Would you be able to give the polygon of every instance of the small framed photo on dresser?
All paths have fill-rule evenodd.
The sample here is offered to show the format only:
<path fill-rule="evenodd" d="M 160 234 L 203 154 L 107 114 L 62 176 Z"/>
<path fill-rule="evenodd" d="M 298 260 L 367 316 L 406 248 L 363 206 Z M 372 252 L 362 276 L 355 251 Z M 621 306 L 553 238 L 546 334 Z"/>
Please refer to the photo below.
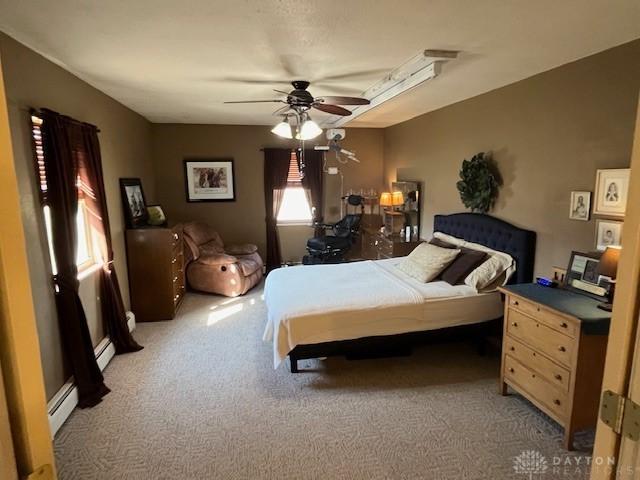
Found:
<path fill-rule="evenodd" d="M 598 219 L 596 223 L 596 249 L 599 251 L 603 251 L 610 246 L 621 246 L 622 232 L 623 222 L 610 220 L 602 220 Z"/>
<path fill-rule="evenodd" d="M 591 200 L 591 192 L 587 191 L 571 191 L 570 210 L 570 219 L 584 221 L 588 221 L 589 219 Z"/>
<path fill-rule="evenodd" d="M 597 170 L 595 193 L 594 215 L 598 215 L 620 217 L 624 216 L 627 201 L 630 169 L 625 168 L 621 169 L 605 169 Z"/>

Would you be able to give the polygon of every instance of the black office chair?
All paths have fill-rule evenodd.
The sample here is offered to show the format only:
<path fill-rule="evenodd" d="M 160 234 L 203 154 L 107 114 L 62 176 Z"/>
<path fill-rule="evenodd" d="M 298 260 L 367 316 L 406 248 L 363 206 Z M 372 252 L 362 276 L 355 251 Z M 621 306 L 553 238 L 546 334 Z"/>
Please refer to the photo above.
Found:
<path fill-rule="evenodd" d="M 313 264 L 340 263 L 345 261 L 345 255 L 351 248 L 358 236 L 360 223 L 364 209 L 364 200 L 362 196 L 358 195 L 348 195 L 342 199 L 346 201 L 347 213 L 341 220 L 333 224 L 318 223 L 314 224 L 314 228 L 332 229 L 333 234 L 313 237 L 307 241 L 307 248 L 308 254 L 303 259 L 303 264 Z M 355 208 L 360 207 L 359 213 L 349 213 L 349 207 Z"/>

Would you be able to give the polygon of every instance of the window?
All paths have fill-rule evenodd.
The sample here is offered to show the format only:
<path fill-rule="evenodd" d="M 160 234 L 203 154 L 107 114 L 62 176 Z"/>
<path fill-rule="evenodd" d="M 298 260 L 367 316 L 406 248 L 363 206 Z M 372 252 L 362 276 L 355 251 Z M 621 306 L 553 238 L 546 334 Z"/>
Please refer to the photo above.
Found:
<path fill-rule="evenodd" d="M 292 151 L 288 176 L 287 183 L 284 193 L 281 206 L 278 212 L 277 219 L 278 225 L 310 224 L 312 220 L 312 214 L 305 190 L 302 186 L 301 178 L 296 156 L 295 151 Z"/>
<path fill-rule="evenodd" d="M 32 132 L 36 161 L 37 173 L 40 191 L 40 195 L 43 207 L 43 213 L 53 275 L 57 275 L 57 267 L 53 250 L 52 220 L 50 207 L 48 204 L 48 197 L 47 181 L 41 130 L 42 120 L 36 116 L 32 116 Z M 96 236 L 88 221 L 88 214 L 85 202 L 82 198 L 82 192 L 78 188 L 78 210 L 76 218 L 77 238 L 78 247 L 76 254 L 76 263 L 79 273 L 83 272 L 93 267 L 100 262 L 98 258 L 94 253 L 98 251 L 96 243 Z"/>

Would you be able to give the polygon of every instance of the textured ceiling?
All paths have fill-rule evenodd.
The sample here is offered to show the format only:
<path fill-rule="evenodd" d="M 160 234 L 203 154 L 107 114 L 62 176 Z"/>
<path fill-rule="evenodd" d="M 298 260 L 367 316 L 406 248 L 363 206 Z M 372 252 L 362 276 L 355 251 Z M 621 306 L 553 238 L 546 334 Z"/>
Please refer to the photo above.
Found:
<path fill-rule="evenodd" d="M 238 124 L 274 124 L 271 114 L 278 104 L 224 105 L 222 101 L 275 98 L 271 88 L 288 89 L 286 81 L 301 78 L 319 82 L 309 88 L 313 94 L 358 94 L 381 78 L 386 70 L 391 70 L 425 48 L 460 50 L 459 58 L 446 64 L 441 76 L 374 109 L 351 122 L 350 126 L 386 127 L 640 37 L 640 0 L 484 0 L 480 1 L 458 0 L 243 0 L 227 1 L 205 0 L 108 0 L 0 0 L 0 29 L 70 71 L 102 91 L 155 122 Z M 238 82 L 238 78 L 274 80 L 271 85 L 257 85 Z"/>

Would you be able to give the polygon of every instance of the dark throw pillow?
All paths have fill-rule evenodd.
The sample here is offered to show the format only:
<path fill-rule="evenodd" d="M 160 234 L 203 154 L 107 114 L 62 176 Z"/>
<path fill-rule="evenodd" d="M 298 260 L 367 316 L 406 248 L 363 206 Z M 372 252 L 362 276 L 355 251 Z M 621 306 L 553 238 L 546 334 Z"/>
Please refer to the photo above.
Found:
<path fill-rule="evenodd" d="M 451 285 L 456 285 L 464 283 L 465 278 L 476 268 L 486 260 L 489 255 L 485 252 L 479 251 L 457 246 L 461 251 L 460 253 L 455 259 L 441 274 L 440 278 Z"/>
<path fill-rule="evenodd" d="M 428 241 L 430 242 L 429 243 L 439 247 L 444 248 L 452 249 L 459 248 L 454 245 L 435 237 Z"/>

